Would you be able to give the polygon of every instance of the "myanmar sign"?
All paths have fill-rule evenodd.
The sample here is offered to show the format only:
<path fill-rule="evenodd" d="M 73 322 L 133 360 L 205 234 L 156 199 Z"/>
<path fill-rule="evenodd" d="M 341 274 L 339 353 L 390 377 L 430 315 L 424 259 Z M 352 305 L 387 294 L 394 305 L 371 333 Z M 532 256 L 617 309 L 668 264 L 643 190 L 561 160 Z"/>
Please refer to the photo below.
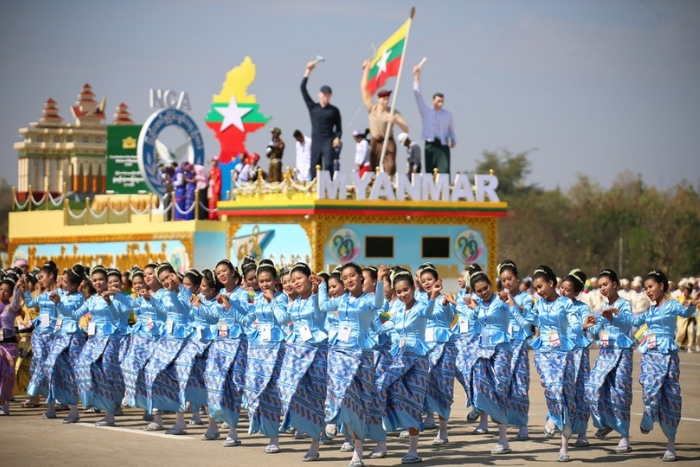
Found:
<path fill-rule="evenodd" d="M 137 154 L 137 144 L 142 125 L 108 125 L 107 130 L 107 191 L 117 194 L 134 194 L 150 192 L 139 169 Z"/>

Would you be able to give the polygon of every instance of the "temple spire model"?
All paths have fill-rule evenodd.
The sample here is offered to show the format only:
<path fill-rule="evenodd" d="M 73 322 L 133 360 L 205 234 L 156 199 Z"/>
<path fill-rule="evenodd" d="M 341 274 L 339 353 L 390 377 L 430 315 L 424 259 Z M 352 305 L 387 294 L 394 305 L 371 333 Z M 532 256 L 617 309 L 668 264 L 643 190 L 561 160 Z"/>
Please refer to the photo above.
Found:
<path fill-rule="evenodd" d="M 64 183 L 68 192 L 81 196 L 104 192 L 106 185 L 106 149 L 105 98 L 100 102 L 96 101 L 92 87 L 86 83 L 78 96 L 78 101 L 70 108 L 75 121 L 66 124 L 59 113 L 56 101 L 52 99 L 47 99 L 40 119 L 19 130 L 22 141 L 14 143 L 14 149 L 18 151 L 18 194 L 20 199 L 26 199 L 30 184 L 36 199 L 40 199 L 47 190 L 54 196 L 62 194 Z M 126 105 L 122 104 L 118 109 L 124 111 L 116 117 L 130 120 Z"/>
<path fill-rule="evenodd" d="M 114 116 L 115 118 L 112 124 L 119 125 L 133 125 L 134 121 L 131 119 L 131 115 L 128 110 L 128 106 L 124 103 L 120 103 L 117 108 L 117 112 Z"/>

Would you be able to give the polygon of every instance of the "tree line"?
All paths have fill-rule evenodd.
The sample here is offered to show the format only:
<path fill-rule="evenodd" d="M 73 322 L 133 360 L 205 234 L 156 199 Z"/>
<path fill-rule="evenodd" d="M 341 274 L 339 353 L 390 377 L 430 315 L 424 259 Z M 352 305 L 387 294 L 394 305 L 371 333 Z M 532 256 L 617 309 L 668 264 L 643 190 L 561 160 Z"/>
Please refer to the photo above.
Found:
<path fill-rule="evenodd" d="M 673 280 L 683 277 L 700 275 L 700 187 L 683 180 L 667 191 L 645 185 L 640 176 L 628 171 L 618 174 L 610 188 L 604 188 L 586 175 L 579 174 L 575 183 L 567 189 L 559 188 L 548 190 L 527 182 L 533 167 L 529 158 L 530 150 L 515 154 L 505 149 L 497 151 L 484 151 L 476 166 L 476 173 L 487 173 L 491 168 L 499 180 L 498 193 L 502 200 L 509 203 L 508 216 L 499 222 L 499 260 L 511 258 L 516 261 L 523 277 L 530 274 L 538 264 L 548 264 L 562 277 L 575 267 L 582 269 L 589 277 L 606 268 L 615 269 L 619 277 L 643 276 L 653 268 L 662 269 Z"/>

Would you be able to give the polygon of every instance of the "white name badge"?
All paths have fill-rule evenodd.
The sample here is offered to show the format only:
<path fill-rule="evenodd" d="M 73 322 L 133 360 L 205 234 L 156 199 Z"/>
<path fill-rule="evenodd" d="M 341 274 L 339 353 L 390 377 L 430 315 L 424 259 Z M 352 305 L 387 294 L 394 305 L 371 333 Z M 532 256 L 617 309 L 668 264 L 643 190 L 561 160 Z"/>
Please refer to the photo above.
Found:
<path fill-rule="evenodd" d="M 168 334 L 172 334 L 173 332 L 174 326 L 174 322 L 172 321 L 167 321 L 166 324 L 166 331 Z"/>
<path fill-rule="evenodd" d="M 513 336 L 513 330 L 514 332 L 513 325 L 511 322 L 508 327 L 508 334 L 511 336 Z"/>
<path fill-rule="evenodd" d="M 96 323 L 94 322 L 90 322 L 88 325 L 88 336 L 94 336 L 96 333 Z"/>
<path fill-rule="evenodd" d="M 550 347 L 559 347 L 560 345 L 560 340 L 559 335 L 557 331 L 551 331 L 553 332 L 549 332 L 547 336 L 548 336 Z"/>
<path fill-rule="evenodd" d="M 63 317 L 61 316 L 59 316 L 56 321 L 55 324 L 55 331 L 60 331 L 60 330 L 62 326 Z"/>
<path fill-rule="evenodd" d="M 425 338 L 426 342 L 433 342 L 435 341 L 435 337 L 434 328 L 426 328 L 425 333 Z"/>
<path fill-rule="evenodd" d="M 351 331 L 351 327 L 348 325 L 343 325 L 339 327 L 338 339 L 343 342 L 348 342 L 350 339 Z"/>
<path fill-rule="evenodd" d="M 19 331 L 26 329 L 25 325 L 24 324 L 20 322 L 17 326 Z"/>
<path fill-rule="evenodd" d="M 299 327 L 299 333 L 303 341 L 307 341 L 312 340 L 313 336 L 308 325 L 304 325 Z"/>
<path fill-rule="evenodd" d="M 608 331 L 601 331 L 600 334 L 600 343 L 601 347 L 607 347 L 609 346 L 609 342 L 610 332 Z"/>
<path fill-rule="evenodd" d="M 261 338 L 264 341 L 270 341 L 271 339 L 271 330 L 272 328 L 270 324 L 261 324 L 259 327 Z"/>
<path fill-rule="evenodd" d="M 219 334 L 219 336 L 224 337 L 228 337 L 228 327 L 227 323 L 223 322 L 220 322 L 218 326 Z"/>
<path fill-rule="evenodd" d="M 42 327 L 47 328 L 50 326 L 50 316 L 47 314 L 41 314 L 40 318 L 40 322 Z"/>
<path fill-rule="evenodd" d="M 486 347 L 490 345 L 490 334 L 485 332 L 483 332 L 481 336 L 481 345 L 482 347 Z"/>
<path fill-rule="evenodd" d="M 468 321 L 460 321 L 459 324 L 459 332 L 462 333 L 468 333 L 469 331 L 469 325 Z"/>
<path fill-rule="evenodd" d="M 152 330 L 154 326 L 154 325 L 153 321 L 151 317 L 147 317 L 146 321 L 147 327 L 148 330 Z"/>
<path fill-rule="evenodd" d="M 196 329 L 196 334 L 198 339 L 201 340 L 203 337 L 202 327 L 201 326 L 197 326 Z"/>

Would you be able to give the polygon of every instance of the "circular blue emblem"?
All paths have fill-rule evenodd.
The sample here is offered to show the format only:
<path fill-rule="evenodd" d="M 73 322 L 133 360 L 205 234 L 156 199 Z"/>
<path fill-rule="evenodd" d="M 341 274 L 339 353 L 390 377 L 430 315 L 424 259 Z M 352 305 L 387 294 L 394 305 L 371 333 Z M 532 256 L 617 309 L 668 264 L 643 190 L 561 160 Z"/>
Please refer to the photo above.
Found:
<path fill-rule="evenodd" d="M 159 134 L 165 127 L 175 127 L 181 130 L 189 139 L 189 149 L 183 160 L 176 160 L 180 163 L 186 160 L 196 165 L 204 165 L 205 160 L 203 139 L 198 127 L 192 118 L 182 110 L 173 108 L 165 108 L 157 111 L 148 118 L 141 129 L 137 146 L 137 153 L 139 168 L 147 185 L 153 192 L 161 197 L 165 196 L 166 188 L 158 166 L 157 147 Z"/>

